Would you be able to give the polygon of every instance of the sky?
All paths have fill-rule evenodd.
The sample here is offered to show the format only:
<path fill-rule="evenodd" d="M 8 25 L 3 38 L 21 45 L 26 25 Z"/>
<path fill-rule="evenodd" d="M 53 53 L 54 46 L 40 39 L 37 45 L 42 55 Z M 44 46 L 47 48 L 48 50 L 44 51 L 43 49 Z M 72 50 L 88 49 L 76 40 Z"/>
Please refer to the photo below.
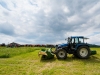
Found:
<path fill-rule="evenodd" d="M 16 42 L 22 44 L 55 44 L 66 43 L 65 38 L 69 37 L 70 36 L 84 36 L 89 38 L 87 41 L 87 42 L 92 44 L 96 44 L 100 45 L 100 0 L 0 0 L 0 43 L 5 43 L 7 44 L 12 42 Z"/>

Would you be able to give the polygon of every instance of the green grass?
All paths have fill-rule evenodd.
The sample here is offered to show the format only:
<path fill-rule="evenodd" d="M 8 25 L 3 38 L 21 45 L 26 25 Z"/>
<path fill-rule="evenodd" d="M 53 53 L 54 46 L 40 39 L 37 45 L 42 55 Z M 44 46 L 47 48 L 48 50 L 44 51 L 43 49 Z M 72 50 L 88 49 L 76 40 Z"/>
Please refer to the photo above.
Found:
<path fill-rule="evenodd" d="M 38 58 L 38 53 L 41 48 L 37 47 L 29 47 L 13 48 L 7 48 L 1 47 L 0 50 L 0 56 L 5 55 L 6 55 L 8 52 L 10 57 L 7 58 L 3 57 L 0 58 L 0 75 L 100 75 L 100 48 L 90 48 L 97 51 L 97 54 L 93 56 L 89 56 L 91 57 L 88 59 L 81 59 L 75 58 L 71 55 L 68 55 L 68 58 L 65 60 L 58 60 L 55 55 L 55 58 L 54 59 L 48 60 L 41 60 L 39 56 Z"/>
<path fill-rule="evenodd" d="M 18 55 L 26 53 L 32 52 L 36 50 L 40 50 L 39 49 L 38 47 L 33 48 L 29 47 L 24 47 L 16 48 L 12 48 L 0 47 L 0 58 L 8 58 Z"/>

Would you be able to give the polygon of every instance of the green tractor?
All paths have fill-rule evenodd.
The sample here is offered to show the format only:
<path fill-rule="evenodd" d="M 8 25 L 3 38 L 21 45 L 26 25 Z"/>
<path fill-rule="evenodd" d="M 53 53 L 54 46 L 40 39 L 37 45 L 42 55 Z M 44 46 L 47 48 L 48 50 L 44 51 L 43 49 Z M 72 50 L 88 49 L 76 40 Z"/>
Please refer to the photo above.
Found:
<path fill-rule="evenodd" d="M 47 56 L 49 55 L 45 52 L 44 51 L 46 50 L 42 51 L 47 54 L 43 55 L 43 56 L 47 57 L 51 57 L 54 56 L 54 53 L 58 59 L 66 59 L 67 58 L 67 54 L 72 54 L 76 57 L 83 59 L 86 59 L 90 57 L 90 55 L 92 55 L 96 54 L 96 51 L 94 50 L 90 50 L 90 48 L 88 44 L 86 43 L 85 42 L 86 38 L 87 40 L 88 38 L 81 36 L 72 36 L 67 38 L 67 43 L 65 44 L 61 44 L 56 46 L 56 48 L 54 52 L 53 53 L 51 49 L 49 52 L 51 55 Z"/>

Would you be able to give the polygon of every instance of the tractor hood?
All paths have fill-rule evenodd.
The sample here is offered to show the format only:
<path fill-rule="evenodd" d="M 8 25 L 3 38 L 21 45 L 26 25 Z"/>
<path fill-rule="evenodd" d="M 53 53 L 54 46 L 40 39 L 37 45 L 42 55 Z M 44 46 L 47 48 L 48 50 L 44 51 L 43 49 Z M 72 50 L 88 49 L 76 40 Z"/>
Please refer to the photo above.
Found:
<path fill-rule="evenodd" d="M 59 44 L 58 47 L 64 47 L 68 46 L 68 44 Z"/>

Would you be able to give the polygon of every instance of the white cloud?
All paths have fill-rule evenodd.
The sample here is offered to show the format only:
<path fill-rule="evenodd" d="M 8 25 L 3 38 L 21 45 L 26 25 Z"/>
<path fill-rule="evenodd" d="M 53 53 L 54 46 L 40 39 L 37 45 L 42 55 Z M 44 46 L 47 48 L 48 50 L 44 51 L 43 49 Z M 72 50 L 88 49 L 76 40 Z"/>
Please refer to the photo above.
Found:
<path fill-rule="evenodd" d="M 100 33 L 98 34 L 96 34 L 92 36 L 90 36 L 90 38 L 89 42 L 93 44 L 97 44 L 100 45 L 99 42 L 100 44 L 100 40 L 99 36 L 100 38 Z"/>
<path fill-rule="evenodd" d="M 68 22 L 71 23 L 78 22 L 76 21 L 81 21 L 81 19 L 78 15 L 74 15 L 70 17 L 68 17 Z"/>
<path fill-rule="evenodd" d="M 100 30 L 100 12 L 99 8 L 100 2 L 99 0 L 94 1 L 90 1 L 84 0 L 83 1 L 77 0 L 78 1 L 72 0 L 73 1 L 67 0 L 60 0 L 62 1 L 54 0 L 0 0 L 0 29 L 1 27 L 0 34 L 2 36 L 6 38 L 4 38 L 0 37 L 3 41 L 0 41 L 0 43 L 5 42 L 5 43 L 12 42 L 27 43 L 31 43 L 35 44 L 36 43 L 40 44 L 51 43 L 59 43 L 64 42 L 64 39 L 69 36 L 77 36 L 79 35 L 88 37 L 93 38 L 99 38 Z M 99 42 L 92 39 L 94 41 L 89 41 L 89 42 L 97 44 L 100 44 Z M 95 33 L 99 32 L 98 33 L 98 34 Z M 4 41 L 5 40 L 7 41 Z"/>
<path fill-rule="evenodd" d="M 92 14 L 99 11 L 96 10 L 100 10 L 100 2 L 96 3 L 93 7 L 90 7 L 92 8 L 87 11 L 89 14 Z"/>
<path fill-rule="evenodd" d="M 63 11 L 66 13 L 70 13 L 70 11 L 67 6 L 62 6 Z"/>
<path fill-rule="evenodd" d="M 7 44 L 16 40 L 11 36 L 6 35 L 2 34 L 0 34 L 0 37 L 1 41 L 0 42 L 2 43 L 6 43 Z"/>

